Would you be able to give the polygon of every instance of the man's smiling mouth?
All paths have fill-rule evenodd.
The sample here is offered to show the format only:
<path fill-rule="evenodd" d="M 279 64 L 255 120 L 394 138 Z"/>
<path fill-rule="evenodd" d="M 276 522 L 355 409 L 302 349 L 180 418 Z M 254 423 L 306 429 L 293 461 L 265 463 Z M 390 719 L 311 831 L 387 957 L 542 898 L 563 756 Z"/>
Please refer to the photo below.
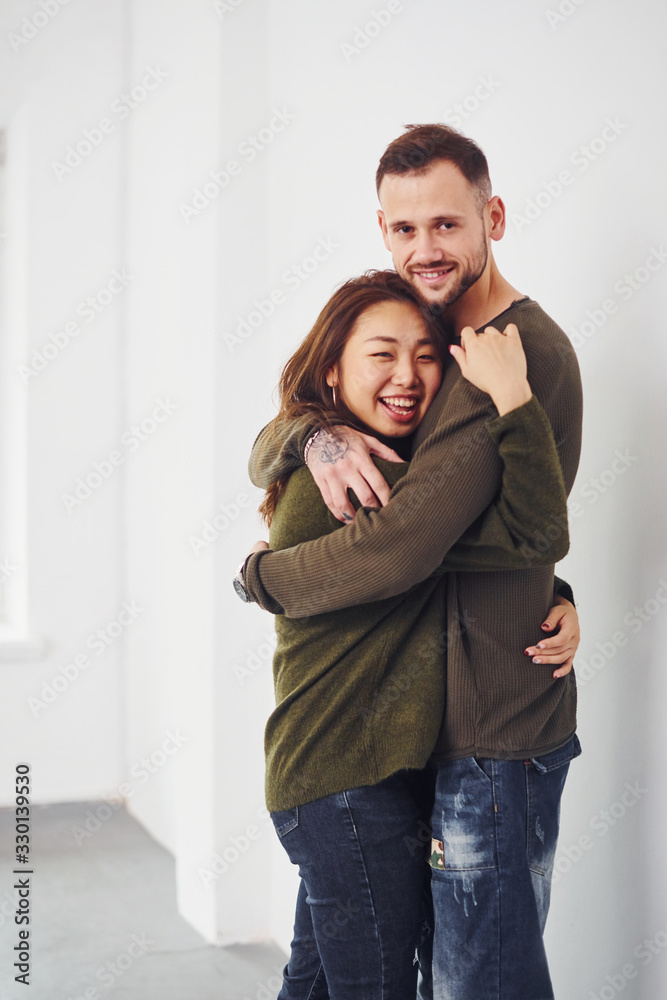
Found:
<path fill-rule="evenodd" d="M 436 269 L 414 269 L 412 273 L 427 283 L 437 282 L 449 274 L 454 270 L 454 265 L 447 267 L 443 267 Z"/>

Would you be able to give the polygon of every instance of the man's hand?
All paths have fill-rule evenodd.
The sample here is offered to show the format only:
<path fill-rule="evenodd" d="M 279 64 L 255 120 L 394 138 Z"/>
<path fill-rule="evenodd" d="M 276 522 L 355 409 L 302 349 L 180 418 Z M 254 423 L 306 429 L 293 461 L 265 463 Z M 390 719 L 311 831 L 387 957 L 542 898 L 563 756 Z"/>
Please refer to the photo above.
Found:
<path fill-rule="evenodd" d="M 250 551 L 249 555 L 264 550 L 269 549 L 269 545 L 267 541 L 260 540 L 255 543 Z"/>
<path fill-rule="evenodd" d="M 524 654 L 533 657 L 533 663 L 540 664 L 556 663 L 561 666 L 553 673 L 553 678 L 559 678 L 568 674 L 572 670 L 574 656 L 580 643 L 580 634 L 578 613 L 572 604 L 564 598 L 559 596 L 556 600 L 556 605 L 551 608 L 542 626 L 544 631 L 552 631 L 558 628 L 558 634 L 549 638 L 540 640 L 535 646 L 527 647 Z"/>
<path fill-rule="evenodd" d="M 346 524 L 354 520 L 355 510 L 346 491 L 352 489 L 362 506 L 379 508 L 389 500 L 390 488 L 370 457 L 374 455 L 390 461 L 403 461 L 395 452 L 374 438 L 341 424 L 332 431 L 323 429 L 318 433 L 308 450 L 307 463 L 327 507 L 338 520 Z"/>

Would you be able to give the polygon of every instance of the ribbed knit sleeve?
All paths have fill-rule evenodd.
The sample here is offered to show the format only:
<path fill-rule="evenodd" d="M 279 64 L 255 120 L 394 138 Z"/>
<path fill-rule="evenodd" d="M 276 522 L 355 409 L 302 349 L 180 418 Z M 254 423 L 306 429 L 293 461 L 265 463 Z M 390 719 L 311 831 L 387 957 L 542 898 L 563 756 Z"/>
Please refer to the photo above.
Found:
<path fill-rule="evenodd" d="M 543 408 L 534 395 L 527 403 L 486 424 L 486 429 L 497 446 L 504 467 L 501 492 L 489 508 L 466 531 L 445 557 L 439 569 L 445 571 L 482 571 L 506 569 L 522 569 L 540 565 L 552 565 L 567 553 L 569 546 L 566 493 L 552 430 Z"/>
<path fill-rule="evenodd" d="M 303 464 L 303 453 L 307 440 L 319 427 L 309 418 L 303 417 L 294 421 L 287 427 L 277 429 L 275 420 L 264 427 L 255 440 L 252 449 L 248 466 L 249 478 L 254 485 L 266 491 L 271 485 Z"/>

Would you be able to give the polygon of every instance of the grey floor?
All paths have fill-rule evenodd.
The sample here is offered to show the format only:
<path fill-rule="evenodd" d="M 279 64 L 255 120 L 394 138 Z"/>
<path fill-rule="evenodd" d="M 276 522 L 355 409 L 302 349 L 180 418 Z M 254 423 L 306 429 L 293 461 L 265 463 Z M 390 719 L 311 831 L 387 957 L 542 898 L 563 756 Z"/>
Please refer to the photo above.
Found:
<path fill-rule="evenodd" d="M 277 995 L 276 982 L 286 957 L 277 946 L 269 944 L 219 948 L 208 944 L 176 912 L 173 857 L 161 847 L 122 809 L 117 810 L 96 832 L 77 847 L 71 829 L 82 824 L 87 809 L 97 807 L 100 803 L 74 803 L 32 808 L 32 844 L 35 862 L 32 880 L 30 940 L 32 955 L 30 987 L 15 982 L 13 965 L 18 937 L 14 917 L 13 870 L 14 810 L 0 809 L 0 1000 L 226 1000 L 270 1000 Z"/>

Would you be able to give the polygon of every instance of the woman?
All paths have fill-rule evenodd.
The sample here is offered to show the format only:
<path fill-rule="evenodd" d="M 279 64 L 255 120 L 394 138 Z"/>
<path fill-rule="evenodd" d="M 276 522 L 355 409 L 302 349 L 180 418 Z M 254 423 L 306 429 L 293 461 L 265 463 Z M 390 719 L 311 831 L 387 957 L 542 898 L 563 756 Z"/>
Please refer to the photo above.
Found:
<path fill-rule="evenodd" d="M 446 571 L 458 568 L 493 569 L 525 568 L 516 543 L 508 545 L 507 506 L 533 526 L 566 516 L 566 497 L 550 426 L 527 383 L 525 359 L 516 328 L 508 328 L 506 336 L 496 332 L 477 337 L 470 330 L 454 353 L 466 378 L 491 395 L 500 415 L 486 426 L 506 461 L 502 491 L 495 504 L 447 556 L 438 573 L 397 597 L 305 619 L 276 618 L 278 644 L 273 665 L 277 705 L 266 726 L 266 799 L 276 830 L 292 862 L 299 865 L 301 878 L 291 954 L 279 1000 L 363 998 L 405 1000 L 416 993 L 415 951 L 419 943 L 425 852 L 430 843 L 418 802 L 419 776 L 435 744 L 443 714 L 443 667 Z M 393 272 L 375 272 L 347 282 L 331 297 L 311 331 L 285 367 L 280 383 L 281 407 L 276 425 L 308 412 L 322 423 L 348 423 L 408 453 L 409 440 L 439 388 L 447 353 L 436 330 L 428 325 L 410 291 Z M 326 508 L 306 465 L 270 488 L 261 509 L 270 524 L 270 547 L 282 549 L 341 527 Z M 516 459 L 516 443 L 526 422 L 541 432 L 538 447 Z M 376 461 L 391 486 L 406 472 L 407 464 Z M 568 539 L 563 536 L 561 550 L 543 557 L 550 563 L 565 554 Z M 540 482 L 540 497 L 531 493 L 532 482 Z"/>

